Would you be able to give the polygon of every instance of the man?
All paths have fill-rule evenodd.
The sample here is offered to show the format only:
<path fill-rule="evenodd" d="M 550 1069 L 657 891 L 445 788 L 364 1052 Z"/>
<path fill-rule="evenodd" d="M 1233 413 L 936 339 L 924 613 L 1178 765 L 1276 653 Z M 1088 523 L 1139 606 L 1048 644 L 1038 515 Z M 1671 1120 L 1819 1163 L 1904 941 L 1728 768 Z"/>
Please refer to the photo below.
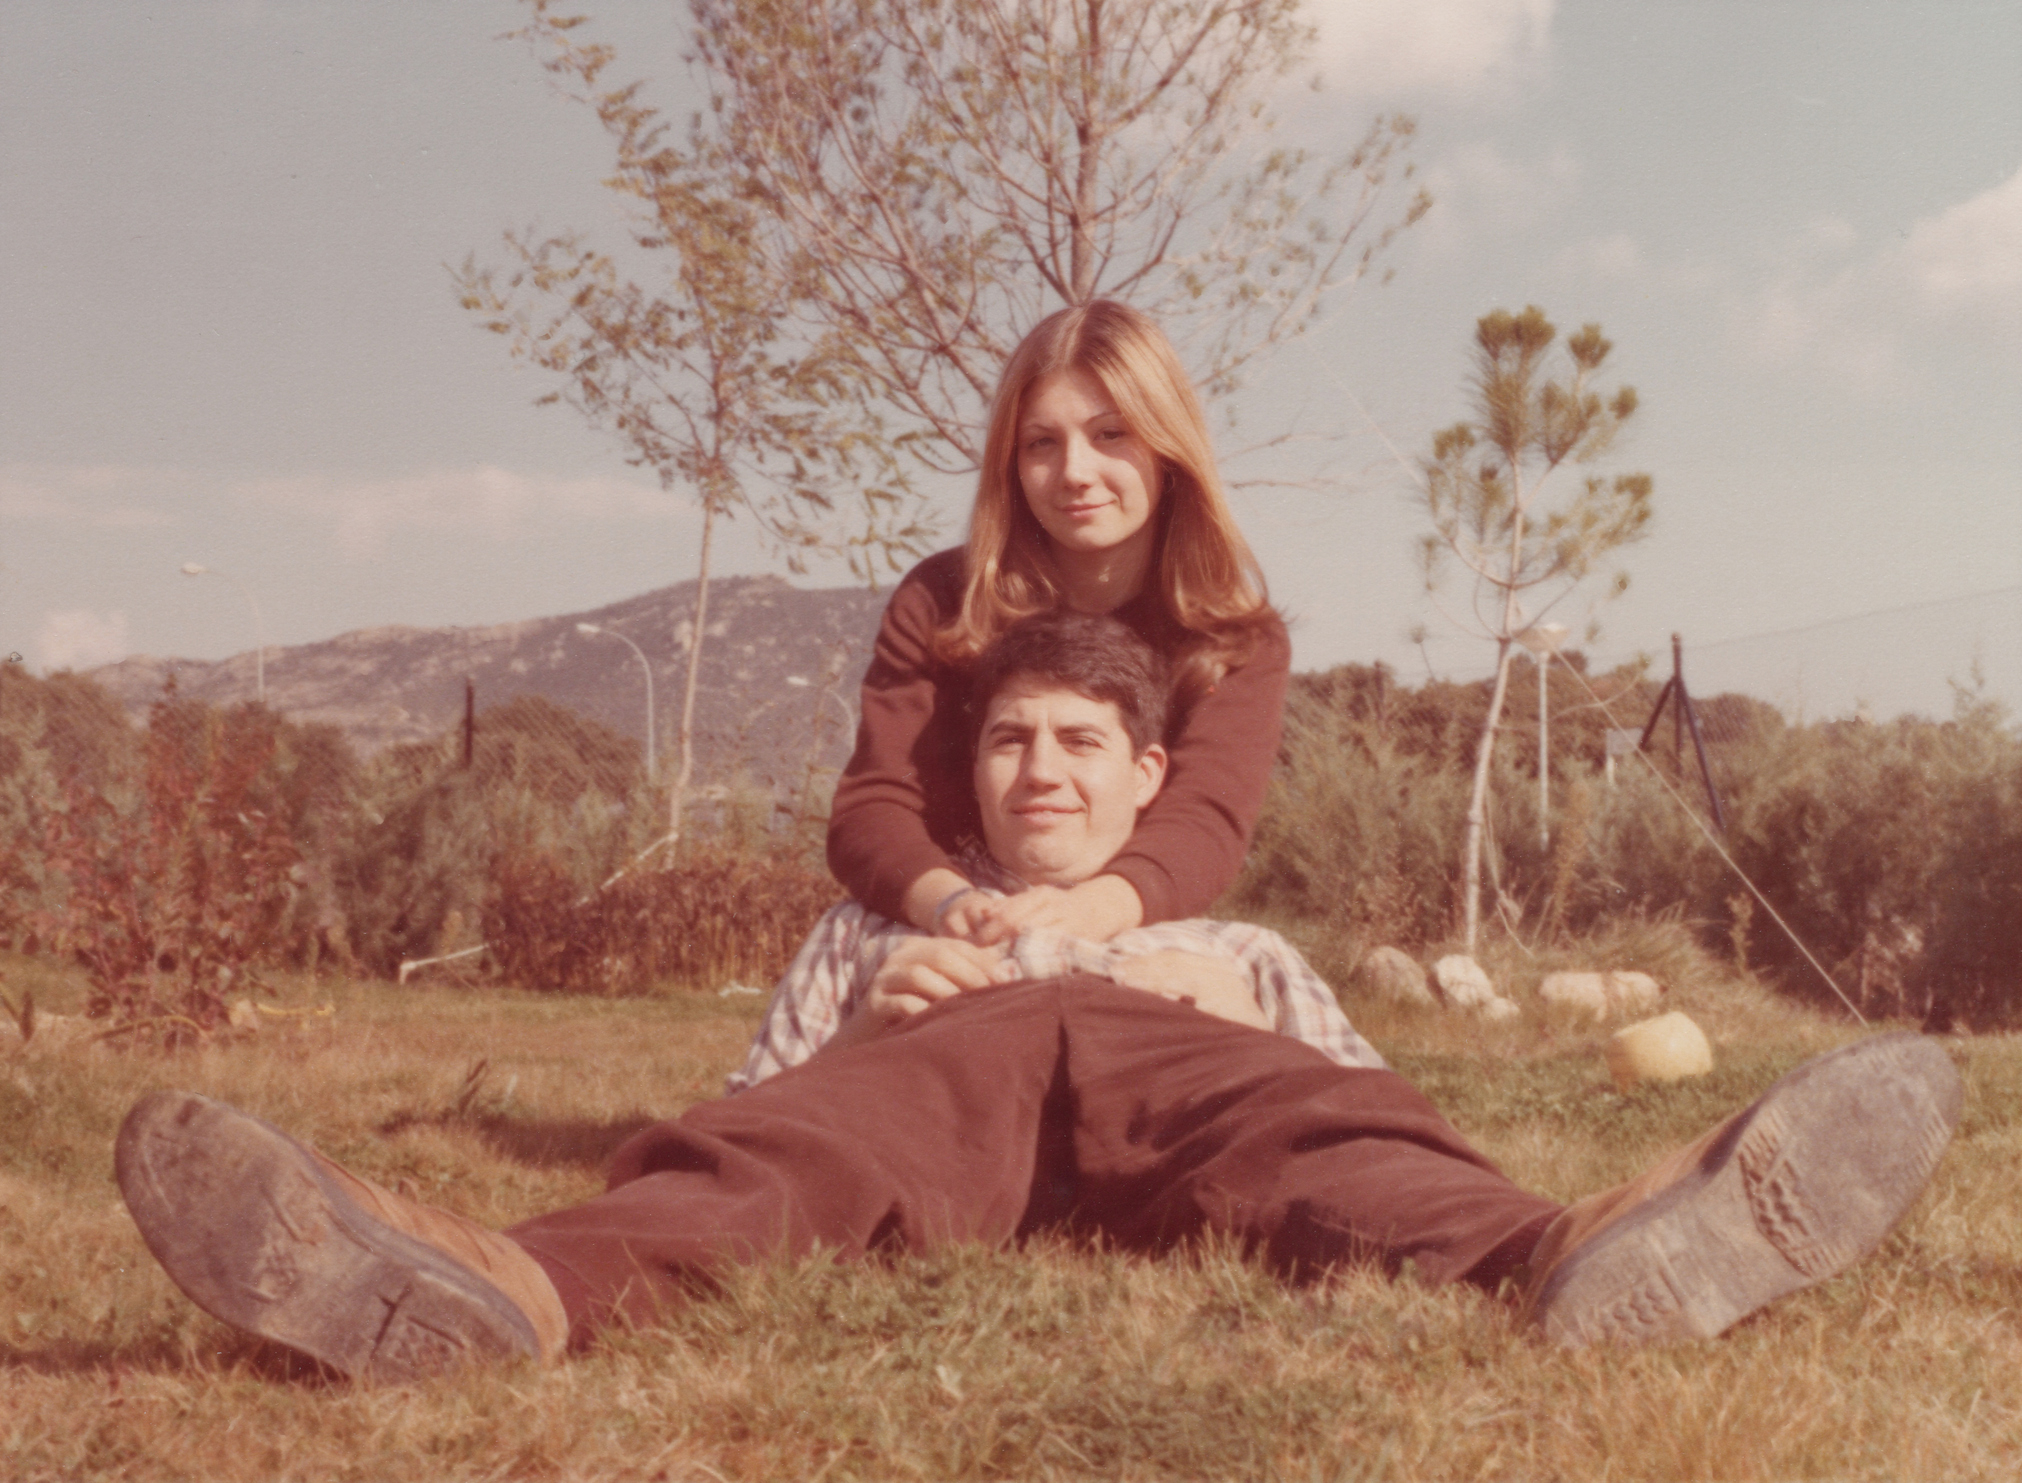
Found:
<path fill-rule="evenodd" d="M 813 1250 L 923 1249 L 948 1240 L 1001 1241 L 1064 1222 L 1126 1249 L 1161 1250 L 1211 1231 L 1233 1236 L 1289 1277 L 1360 1259 L 1495 1289 L 1512 1279 L 1533 1322 L 1560 1343 L 1708 1337 L 1776 1297 L 1834 1274 L 1881 1242 L 1925 1183 L 1958 1119 L 1960 1079 L 1936 1044 L 1910 1035 L 1877 1036 L 1798 1068 L 1751 1107 L 1629 1184 L 1565 1207 L 1514 1187 L 1353 1032 L 1320 982 L 1281 938 L 1241 924 L 1175 923 L 1124 934 L 1103 947 L 1033 932 L 993 947 L 925 935 L 846 905 L 826 917 L 782 982 L 733 1095 L 642 1132 L 617 1152 L 607 1194 L 496 1234 L 361 1181 L 268 1125 L 202 1097 L 161 1092 L 136 1105 L 117 1141 L 118 1180 L 147 1243 L 180 1286 L 212 1314 L 353 1374 L 396 1380 L 486 1354 L 558 1355 L 616 1316 L 644 1319 L 714 1264 Z M 1028 619 L 985 654 L 977 676 L 975 785 L 996 890 L 1063 890 L 1101 871 L 1162 781 L 1164 696 L 1159 660 L 1118 623 L 1072 614 Z"/>

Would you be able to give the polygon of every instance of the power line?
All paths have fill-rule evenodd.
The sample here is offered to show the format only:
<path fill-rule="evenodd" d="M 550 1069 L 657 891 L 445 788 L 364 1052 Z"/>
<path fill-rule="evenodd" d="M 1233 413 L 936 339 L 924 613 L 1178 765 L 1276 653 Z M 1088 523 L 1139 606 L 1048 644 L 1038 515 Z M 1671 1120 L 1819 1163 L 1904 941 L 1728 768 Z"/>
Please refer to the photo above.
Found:
<path fill-rule="evenodd" d="M 1691 646 L 1696 654 L 1708 650 L 1766 639 L 1795 636 L 1870 618 L 1896 615 L 1933 608 L 2013 595 L 2022 595 L 2022 583 L 2006 587 L 1926 600 L 1884 608 L 1874 609 L 1787 628 L 1736 636 L 1721 640 L 1696 642 Z"/>

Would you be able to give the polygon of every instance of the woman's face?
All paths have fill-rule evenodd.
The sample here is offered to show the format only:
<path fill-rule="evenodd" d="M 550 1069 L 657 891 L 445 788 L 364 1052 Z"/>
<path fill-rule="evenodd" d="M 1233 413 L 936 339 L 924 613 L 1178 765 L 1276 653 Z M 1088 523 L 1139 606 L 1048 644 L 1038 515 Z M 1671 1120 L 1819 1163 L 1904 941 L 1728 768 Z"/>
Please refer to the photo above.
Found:
<path fill-rule="evenodd" d="M 1016 469 L 1025 501 L 1059 553 L 1121 555 L 1136 547 L 1148 548 L 1153 538 L 1152 519 L 1161 497 L 1162 473 L 1157 456 L 1125 422 L 1097 376 L 1078 368 L 1040 378 L 1028 389 L 1021 408 Z"/>

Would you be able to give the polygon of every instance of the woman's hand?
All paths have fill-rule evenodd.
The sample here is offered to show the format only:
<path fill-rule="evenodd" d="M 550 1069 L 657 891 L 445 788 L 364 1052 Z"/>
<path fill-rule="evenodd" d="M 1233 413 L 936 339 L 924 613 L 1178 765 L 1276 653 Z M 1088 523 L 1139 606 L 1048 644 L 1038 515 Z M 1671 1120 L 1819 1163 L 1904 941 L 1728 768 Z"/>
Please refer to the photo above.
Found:
<path fill-rule="evenodd" d="M 911 938 L 892 952 L 872 980 L 861 1001 L 829 1044 L 841 1045 L 870 1039 L 922 1010 L 958 994 L 1015 978 L 1017 969 L 1001 949 L 944 937 Z"/>
<path fill-rule="evenodd" d="M 1098 944 L 1142 923 L 1142 905 L 1133 886 L 1119 876 L 1099 875 L 1070 888 L 1035 886 L 1008 897 L 990 898 L 979 893 L 961 898 L 945 913 L 943 930 L 984 946 L 1007 944 L 1027 928 L 1042 928 Z"/>
<path fill-rule="evenodd" d="M 1264 1030 L 1275 1029 L 1261 1010 L 1248 976 L 1237 965 L 1219 957 L 1176 950 L 1162 950 L 1125 959 L 1112 974 L 1123 985 L 1186 1004 L 1226 1020 Z"/>

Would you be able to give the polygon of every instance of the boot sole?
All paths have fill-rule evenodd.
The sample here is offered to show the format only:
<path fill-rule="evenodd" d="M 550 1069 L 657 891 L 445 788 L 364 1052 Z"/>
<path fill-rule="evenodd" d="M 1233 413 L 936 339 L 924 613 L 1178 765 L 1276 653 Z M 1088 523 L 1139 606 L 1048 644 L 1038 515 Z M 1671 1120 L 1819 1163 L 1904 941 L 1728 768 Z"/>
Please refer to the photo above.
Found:
<path fill-rule="evenodd" d="M 1934 1170 L 1957 1124 L 1964 1094 L 1957 1070 L 1936 1041 L 1902 1032 L 1872 1037 L 1809 1062 L 1777 1081 L 1705 1154 L 1694 1171 L 1566 1257 L 1538 1292 L 1531 1315 L 1548 1339 L 1563 1345 L 1668 1343 L 1713 1336 L 1778 1297 L 1827 1279 L 1874 1250 L 1907 1212 Z"/>
<path fill-rule="evenodd" d="M 156 1092 L 136 1103 L 122 1125 L 115 1147 L 116 1174 L 124 1199 L 148 1247 L 177 1285 L 202 1309 L 228 1324 L 305 1354 L 348 1377 L 395 1383 L 442 1372 L 479 1359 L 539 1355 L 531 1322 L 505 1294 L 458 1262 L 372 1217 L 329 1179 L 304 1147 L 272 1125 L 194 1093 Z"/>

